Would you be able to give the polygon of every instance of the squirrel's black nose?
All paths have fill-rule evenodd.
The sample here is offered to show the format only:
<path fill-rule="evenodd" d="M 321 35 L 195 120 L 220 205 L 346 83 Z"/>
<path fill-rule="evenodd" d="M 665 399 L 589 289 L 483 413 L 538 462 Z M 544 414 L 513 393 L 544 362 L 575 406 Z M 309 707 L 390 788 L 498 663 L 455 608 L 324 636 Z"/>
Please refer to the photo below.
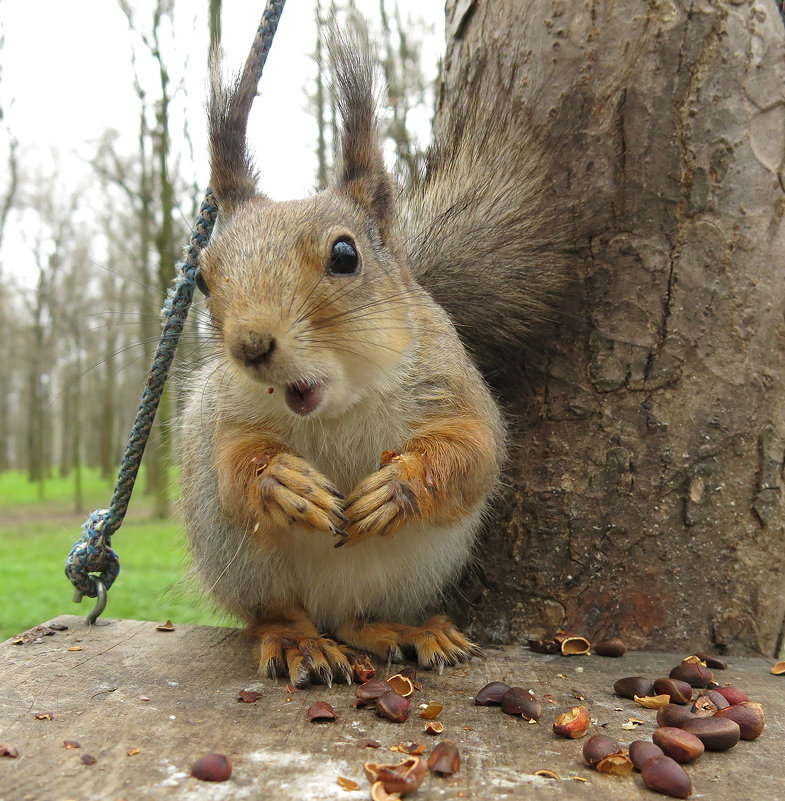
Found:
<path fill-rule="evenodd" d="M 250 331 L 232 347 L 232 355 L 239 361 L 243 362 L 246 367 L 256 367 L 266 365 L 269 361 L 276 347 L 275 337 L 253 331 Z"/>

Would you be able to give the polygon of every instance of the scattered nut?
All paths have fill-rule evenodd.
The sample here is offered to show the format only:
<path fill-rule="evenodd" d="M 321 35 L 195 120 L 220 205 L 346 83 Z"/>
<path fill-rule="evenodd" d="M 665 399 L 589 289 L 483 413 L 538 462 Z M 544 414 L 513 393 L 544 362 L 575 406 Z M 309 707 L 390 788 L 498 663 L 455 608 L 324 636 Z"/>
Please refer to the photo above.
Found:
<path fill-rule="evenodd" d="M 583 737 L 589 730 L 591 723 L 589 713 L 585 706 L 582 705 L 577 707 L 573 707 L 570 712 L 559 715 L 553 725 L 553 732 L 558 736 L 566 738 L 575 739 Z"/>
<path fill-rule="evenodd" d="M 392 690 L 389 690 L 376 699 L 376 710 L 378 714 L 394 722 L 403 722 L 408 718 L 411 704 L 408 699 L 404 697 Z"/>
<path fill-rule="evenodd" d="M 64 748 L 67 750 L 72 749 L 77 749 L 81 748 L 81 744 L 76 741 L 65 740 L 67 741 L 63 741 Z"/>
<path fill-rule="evenodd" d="M 510 687 L 501 699 L 501 709 L 505 714 L 514 715 L 519 715 L 524 719 L 528 721 L 538 721 L 541 715 L 541 706 L 539 702 L 530 691 L 520 687 Z"/>
<path fill-rule="evenodd" d="M 495 681 L 487 684 L 476 694 L 474 699 L 475 705 L 487 706 L 501 703 L 501 699 L 510 688 L 506 683 Z"/>
<path fill-rule="evenodd" d="M 680 728 L 672 727 L 661 727 L 654 731 L 652 737 L 654 743 L 662 749 L 663 753 L 681 764 L 692 761 L 705 752 L 705 747 L 702 741 L 696 736 Z"/>
<path fill-rule="evenodd" d="M 640 771 L 645 763 L 654 756 L 662 755 L 663 751 L 659 746 L 649 741 L 638 740 L 631 743 L 629 747 L 629 756 L 635 768 Z"/>
<path fill-rule="evenodd" d="M 333 707 L 328 703 L 320 700 L 308 708 L 306 715 L 308 721 L 317 722 L 331 721 L 336 719 L 337 715 Z"/>
<path fill-rule="evenodd" d="M 18 750 L 13 746 L 7 743 L 0 743 L 0 757 L 17 758 L 18 756 Z"/>
<path fill-rule="evenodd" d="M 602 734 L 597 734 L 588 738 L 584 743 L 582 749 L 582 755 L 585 762 L 589 767 L 594 767 L 598 764 L 600 760 L 609 755 L 620 752 L 621 748 L 618 742 L 606 735 Z"/>
<path fill-rule="evenodd" d="M 80 757 L 80 761 L 85 765 L 92 765 L 97 762 L 97 758 L 91 754 L 85 753 Z"/>
<path fill-rule="evenodd" d="M 644 765 L 641 771 L 641 778 L 648 787 L 658 793 L 677 798 L 687 798 L 692 792 L 691 780 L 682 767 L 675 760 L 665 755 L 652 757 Z"/>
<path fill-rule="evenodd" d="M 750 700 L 746 694 L 731 685 L 724 685 L 714 689 L 714 691 L 724 697 L 728 701 L 729 705 L 739 704 Z"/>
<path fill-rule="evenodd" d="M 736 722 L 730 719 L 717 716 L 707 717 L 694 717 L 684 721 L 677 726 L 695 735 L 703 742 L 706 750 L 717 751 L 724 751 L 736 745 L 740 738 L 740 727 Z"/>
<path fill-rule="evenodd" d="M 702 652 L 696 652 L 694 655 L 708 667 L 714 670 L 723 670 L 727 669 L 727 662 L 719 656 Z"/>
<path fill-rule="evenodd" d="M 228 757 L 222 754 L 211 752 L 197 760 L 191 767 L 191 775 L 198 779 L 205 781 L 218 782 L 222 782 L 227 780 L 231 777 L 232 767 L 231 762 Z"/>
<path fill-rule="evenodd" d="M 658 710 L 656 721 L 659 726 L 670 726 L 681 727 L 684 722 L 694 719 L 695 717 L 691 711 L 683 706 L 670 703 Z"/>
<path fill-rule="evenodd" d="M 650 679 L 640 676 L 624 677 L 616 681 L 613 686 L 615 693 L 631 700 L 636 696 L 642 697 L 651 696 L 654 690 L 654 684 Z"/>
<path fill-rule="evenodd" d="M 626 652 L 626 645 L 620 638 L 611 638 L 596 643 L 593 648 L 595 654 L 608 657 L 622 657 Z"/>
<path fill-rule="evenodd" d="M 763 731 L 765 724 L 765 716 L 761 704 L 753 702 L 746 701 L 723 708 L 716 713 L 716 717 L 732 720 L 738 724 L 740 731 L 740 739 L 749 740 L 756 739 Z"/>
<path fill-rule="evenodd" d="M 449 739 L 444 739 L 435 746 L 428 760 L 428 767 L 430 771 L 439 775 L 444 776 L 451 775 L 458 771 L 460 764 L 460 759 L 457 747 L 453 741 Z"/>
<path fill-rule="evenodd" d="M 693 663 L 685 661 L 673 668 L 669 673 L 669 677 L 687 682 L 694 688 L 706 688 L 709 682 L 713 680 L 713 675 L 710 669 L 699 662 Z"/>
<path fill-rule="evenodd" d="M 670 697 L 670 702 L 677 704 L 686 704 L 691 700 L 693 692 L 692 686 L 686 682 L 677 679 L 667 678 L 659 678 L 654 681 L 654 692 L 659 695 L 666 694 Z"/>

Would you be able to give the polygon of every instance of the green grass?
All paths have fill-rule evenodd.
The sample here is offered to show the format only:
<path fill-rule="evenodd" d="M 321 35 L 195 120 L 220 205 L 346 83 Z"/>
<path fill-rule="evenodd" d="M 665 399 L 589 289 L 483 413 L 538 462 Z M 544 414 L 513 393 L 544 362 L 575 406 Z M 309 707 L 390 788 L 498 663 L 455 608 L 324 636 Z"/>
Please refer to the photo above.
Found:
<path fill-rule="evenodd" d="M 36 485 L 30 485 L 21 473 L 10 472 L 0 475 L 0 641 L 58 615 L 66 613 L 84 615 L 92 608 L 95 600 L 87 598 L 79 605 L 72 603 L 73 589 L 63 572 L 64 561 L 73 544 L 79 538 L 86 513 L 74 513 L 72 480 L 52 479 L 46 483 L 44 501 L 38 501 Z M 137 489 L 126 520 L 113 537 L 112 546 L 120 555 L 121 572 L 111 589 L 105 616 L 163 621 L 168 618 L 177 623 L 201 623 L 218 624 L 226 621 L 211 610 L 183 579 L 187 561 L 185 539 L 180 524 L 173 520 L 158 520 L 150 517 L 148 502 Z M 113 489 L 94 472 L 86 470 L 84 482 L 87 511 L 108 505 Z"/>

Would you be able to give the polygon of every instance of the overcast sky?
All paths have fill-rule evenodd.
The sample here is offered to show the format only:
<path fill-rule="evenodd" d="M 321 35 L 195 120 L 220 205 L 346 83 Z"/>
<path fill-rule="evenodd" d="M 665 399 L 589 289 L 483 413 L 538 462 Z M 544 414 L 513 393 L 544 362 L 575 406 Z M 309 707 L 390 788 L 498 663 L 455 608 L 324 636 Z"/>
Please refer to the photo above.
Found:
<path fill-rule="evenodd" d="M 46 175 L 56 160 L 58 173 L 69 186 L 76 186 L 90 168 L 87 162 L 95 153 L 95 140 L 109 127 L 122 133 L 117 148 L 133 154 L 138 130 L 138 102 L 134 94 L 130 36 L 125 18 L 113 0 L 0 0 L 0 25 L 5 42 L 0 55 L 0 98 L 8 127 L 20 142 L 20 159 L 25 175 Z M 314 48 L 313 0 L 287 0 L 249 124 L 249 139 L 257 154 L 264 191 L 275 199 L 300 197 L 311 192 L 315 179 L 315 125 L 306 111 L 306 93 L 312 90 L 315 69 L 310 56 Z M 196 154 L 195 176 L 201 187 L 207 182 L 207 161 L 204 152 L 204 110 L 207 38 L 206 11 L 209 0 L 176 3 L 175 41 L 179 56 L 188 55 L 187 93 L 177 96 L 189 118 Z M 227 65 L 239 68 L 244 61 L 264 7 L 262 0 L 223 0 L 223 39 Z M 433 23 L 434 33 L 427 45 L 434 67 L 443 47 L 443 0 L 399 0 L 403 10 Z M 24 260 L 18 236 L 10 229 L 3 250 L 3 265 Z M 375 19 L 378 0 L 356 0 L 360 10 Z M 4 191 L 8 181 L 5 153 L 0 157 L 0 186 Z M 141 21 L 149 19 L 150 0 L 138 0 Z M 8 147 L 3 133 L 0 148 Z"/>

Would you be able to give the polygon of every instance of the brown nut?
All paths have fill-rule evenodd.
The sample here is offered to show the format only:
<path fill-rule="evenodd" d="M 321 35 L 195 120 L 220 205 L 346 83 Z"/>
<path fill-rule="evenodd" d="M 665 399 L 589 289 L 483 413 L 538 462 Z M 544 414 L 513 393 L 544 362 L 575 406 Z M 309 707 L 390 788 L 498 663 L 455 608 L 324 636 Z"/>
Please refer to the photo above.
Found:
<path fill-rule="evenodd" d="M 740 727 L 736 722 L 730 719 L 716 716 L 710 717 L 694 717 L 677 725 L 681 728 L 697 736 L 703 743 L 706 750 L 717 751 L 724 751 L 736 745 L 740 738 Z"/>
<path fill-rule="evenodd" d="M 392 690 L 389 690 L 376 699 L 375 707 L 378 714 L 394 722 L 402 723 L 408 718 L 411 705 L 408 699 L 404 697 Z"/>
<path fill-rule="evenodd" d="M 612 657 L 622 657 L 626 652 L 626 645 L 620 638 L 611 638 L 596 643 L 593 647 L 594 653 L 601 656 Z"/>
<path fill-rule="evenodd" d="M 397 764 L 364 763 L 364 769 L 367 779 L 374 784 L 381 781 L 386 793 L 398 793 L 402 795 L 414 792 L 420 785 L 428 770 L 427 761 L 418 756 L 412 755 Z"/>
<path fill-rule="evenodd" d="M 697 652 L 693 655 L 697 657 L 708 666 L 707 667 L 713 670 L 723 670 L 727 669 L 727 662 L 719 656 L 703 652 Z"/>
<path fill-rule="evenodd" d="M 451 775 L 458 771 L 460 764 L 460 759 L 458 750 L 456 744 L 450 739 L 444 739 L 435 746 L 428 760 L 428 767 L 430 771 L 439 775 L 444 776 Z"/>
<path fill-rule="evenodd" d="M 713 675 L 710 669 L 699 663 L 682 662 L 671 670 L 669 674 L 670 678 L 678 679 L 686 682 L 694 688 L 706 688 L 709 682 L 713 680 Z"/>
<path fill-rule="evenodd" d="M 740 731 L 740 739 L 749 740 L 756 739 L 762 732 L 765 726 L 765 716 L 761 704 L 753 702 L 746 701 L 723 708 L 716 713 L 716 717 L 732 720 L 738 724 Z"/>
<path fill-rule="evenodd" d="M 658 726 L 669 726 L 682 727 L 683 723 L 691 720 L 696 717 L 690 710 L 683 706 L 674 704 L 669 704 L 657 711 L 657 722 Z"/>
<path fill-rule="evenodd" d="M 597 734 L 588 738 L 584 743 L 582 749 L 582 755 L 585 762 L 589 767 L 594 767 L 604 758 L 611 754 L 618 753 L 622 750 L 619 743 L 609 736 L 602 734 Z"/>
<path fill-rule="evenodd" d="M 750 700 L 746 694 L 731 685 L 725 685 L 715 688 L 715 691 L 721 695 L 728 701 L 729 705 L 739 704 Z"/>
<path fill-rule="evenodd" d="M 500 704 L 502 696 L 510 689 L 509 685 L 499 681 L 495 681 L 487 684 L 476 694 L 474 701 L 476 705 L 484 706 Z"/>
<path fill-rule="evenodd" d="M 651 789 L 661 794 L 677 798 L 687 798 L 692 792 L 691 780 L 682 767 L 675 760 L 665 755 L 653 757 L 646 762 L 641 771 L 641 777 L 644 783 Z"/>
<path fill-rule="evenodd" d="M 211 752 L 199 759 L 191 766 L 191 775 L 198 779 L 205 781 L 218 782 L 222 782 L 227 780 L 231 777 L 232 767 L 231 762 L 228 757 L 222 754 Z"/>
<path fill-rule="evenodd" d="M 631 742 L 629 749 L 629 756 L 635 768 L 640 771 L 645 763 L 654 756 L 658 756 L 663 754 L 662 748 L 652 742 L 640 740 Z"/>
<path fill-rule="evenodd" d="M 662 749 L 663 753 L 670 757 L 680 764 L 691 762 L 699 756 L 704 753 L 705 747 L 702 741 L 696 736 L 680 728 L 672 727 L 662 727 L 655 730 L 652 735 L 653 742 Z"/>
<path fill-rule="evenodd" d="M 654 690 L 656 694 L 666 694 L 670 696 L 671 703 L 678 704 L 688 704 L 692 697 L 693 687 L 686 682 L 677 679 L 667 678 L 659 678 L 654 681 Z"/>
<path fill-rule="evenodd" d="M 538 721 L 541 715 L 541 707 L 539 702 L 530 691 L 520 687 L 511 687 L 502 697 L 500 703 L 502 712 L 511 715 L 519 715 L 528 721 Z"/>
<path fill-rule="evenodd" d="M 640 697 L 649 696 L 653 694 L 654 686 L 653 682 L 648 678 L 640 676 L 633 676 L 619 679 L 613 685 L 614 691 L 621 696 L 632 700 L 636 695 Z"/>
<path fill-rule="evenodd" d="M 586 707 L 582 705 L 577 707 L 573 707 L 569 712 L 559 715 L 553 725 L 553 733 L 563 738 L 577 739 L 583 737 L 589 730 L 591 723 L 589 713 Z"/>

